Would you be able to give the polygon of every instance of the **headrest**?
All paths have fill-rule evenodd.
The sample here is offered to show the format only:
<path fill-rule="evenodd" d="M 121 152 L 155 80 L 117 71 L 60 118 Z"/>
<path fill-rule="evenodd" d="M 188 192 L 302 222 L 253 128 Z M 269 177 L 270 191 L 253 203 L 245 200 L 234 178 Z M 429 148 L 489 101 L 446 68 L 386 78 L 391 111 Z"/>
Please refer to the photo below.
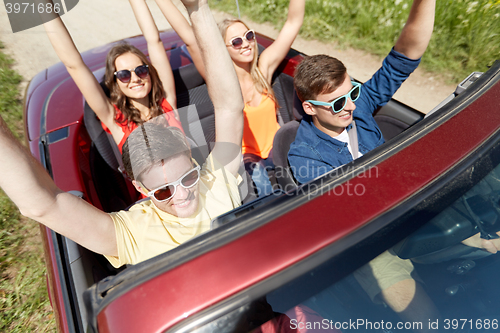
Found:
<path fill-rule="evenodd" d="M 301 121 L 305 113 L 302 106 L 302 103 L 298 97 L 296 92 L 294 90 L 293 112 L 294 116 L 297 121 Z"/>
<path fill-rule="evenodd" d="M 197 70 L 194 64 L 189 64 L 181 67 L 177 69 L 173 70 L 173 74 L 174 78 L 176 91 L 177 95 L 183 91 L 187 91 L 191 89 L 199 86 L 203 84 L 204 80 Z"/>

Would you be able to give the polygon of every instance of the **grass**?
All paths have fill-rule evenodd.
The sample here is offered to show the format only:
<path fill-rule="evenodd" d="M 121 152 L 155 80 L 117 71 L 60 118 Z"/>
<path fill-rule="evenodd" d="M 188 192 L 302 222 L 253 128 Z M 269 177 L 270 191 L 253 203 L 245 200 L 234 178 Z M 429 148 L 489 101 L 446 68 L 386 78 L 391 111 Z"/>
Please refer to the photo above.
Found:
<path fill-rule="evenodd" d="M 474 71 L 485 71 L 495 60 L 500 59 L 500 0 L 436 0 L 436 16 L 434 32 L 429 46 L 423 58 L 422 64 L 427 70 L 444 75 L 449 81 L 458 82 Z M 339 47 L 352 47 L 365 50 L 384 57 L 394 44 L 407 19 L 412 0 L 360 0 L 356 1 L 338 0 L 307 0 L 306 5 L 306 13 L 300 36 L 307 38 L 315 38 L 322 41 L 338 43 Z M 239 2 L 241 14 L 257 22 L 271 22 L 279 30 L 285 21 L 289 0 L 247 0 Z M 235 0 L 212 0 L 210 5 L 214 8 L 237 16 Z"/>
<path fill-rule="evenodd" d="M 40 230 L 38 224 L 21 216 L 17 208 L 0 189 L 0 332 L 55 332 L 55 322 L 48 296 L 45 279 L 45 265 L 40 237 Z M 23 135 L 22 124 L 22 103 L 19 97 L 19 85 L 21 78 L 11 67 L 13 61 L 1 51 L 3 47 L 0 43 L 0 113 L 16 136 L 21 140 Z"/>
<path fill-rule="evenodd" d="M 0 42 L 0 113 L 11 129 L 20 140 L 23 136 L 22 123 L 22 106 L 19 97 L 19 85 L 22 78 L 18 73 L 11 69 L 11 67 L 13 60 L 2 52 L 3 46 Z"/>

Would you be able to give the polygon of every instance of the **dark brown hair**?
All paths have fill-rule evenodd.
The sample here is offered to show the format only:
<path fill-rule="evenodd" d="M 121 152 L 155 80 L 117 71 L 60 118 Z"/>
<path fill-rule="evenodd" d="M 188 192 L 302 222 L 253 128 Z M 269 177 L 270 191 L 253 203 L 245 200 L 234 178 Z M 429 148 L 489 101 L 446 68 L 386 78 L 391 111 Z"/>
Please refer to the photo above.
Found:
<path fill-rule="evenodd" d="M 112 48 L 107 55 L 105 75 L 105 84 L 110 92 L 110 100 L 112 104 L 115 104 L 125 117 L 124 122 L 133 122 L 137 124 L 141 124 L 144 122 L 141 118 L 140 111 L 133 106 L 128 97 L 123 94 L 119 87 L 114 74 L 116 70 L 115 62 L 118 57 L 126 53 L 130 53 L 136 55 L 142 62 L 144 64 L 148 65 L 151 84 L 151 90 L 149 93 L 149 106 L 151 118 L 163 114 L 161 103 L 165 97 L 164 89 L 157 72 L 145 55 L 138 49 L 134 46 L 126 43 L 120 43 Z"/>
<path fill-rule="evenodd" d="M 164 161 L 176 156 L 183 154 L 191 159 L 191 154 L 190 147 L 184 134 L 177 128 L 172 126 L 168 127 L 163 124 L 158 124 L 155 120 L 164 120 L 164 117 L 159 117 L 154 120 L 144 123 L 131 133 L 124 143 L 122 153 L 122 158 L 125 170 L 127 174 L 131 179 L 136 180 L 145 172 Z"/>
<path fill-rule="evenodd" d="M 347 71 L 343 63 L 338 59 L 325 55 L 315 55 L 306 57 L 296 68 L 294 76 L 294 85 L 299 99 L 303 102 L 307 100 L 314 100 L 318 95 L 332 92 L 340 86 L 344 82 L 347 72 Z"/>

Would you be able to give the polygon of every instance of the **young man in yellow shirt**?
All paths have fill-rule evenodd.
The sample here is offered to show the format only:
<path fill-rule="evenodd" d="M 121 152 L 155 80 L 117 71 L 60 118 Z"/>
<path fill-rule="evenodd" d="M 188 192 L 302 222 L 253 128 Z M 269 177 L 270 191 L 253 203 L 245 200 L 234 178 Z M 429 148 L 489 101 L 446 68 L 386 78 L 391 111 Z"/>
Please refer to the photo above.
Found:
<path fill-rule="evenodd" d="M 151 197 L 151 203 L 133 207 L 130 211 L 108 214 L 80 199 L 59 189 L 44 169 L 19 142 L 14 139 L 4 121 L 0 119 L 0 186 L 19 208 L 22 214 L 39 222 L 93 251 L 105 255 L 113 265 L 133 264 L 169 250 L 188 239 L 208 229 L 210 219 L 239 205 L 239 198 L 237 190 L 237 174 L 241 161 L 241 146 L 243 127 L 243 99 L 232 63 L 206 0 L 183 0 L 190 16 L 206 69 L 206 81 L 210 97 L 213 103 L 216 117 L 216 143 L 206 163 L 200 168 L 192 164 L 189 152 L 185 151 L 185 139 L 174 130 L 155 124 L 146 124 L 134 131 L 128 141 L 127 151 L 129 170 L 137 188 Z M 178 150 L 170 151 L 162 146 L 170 139 L 179 145 Z M 151 158 L 147 160 L 137 152 L 144 153 Z"/>

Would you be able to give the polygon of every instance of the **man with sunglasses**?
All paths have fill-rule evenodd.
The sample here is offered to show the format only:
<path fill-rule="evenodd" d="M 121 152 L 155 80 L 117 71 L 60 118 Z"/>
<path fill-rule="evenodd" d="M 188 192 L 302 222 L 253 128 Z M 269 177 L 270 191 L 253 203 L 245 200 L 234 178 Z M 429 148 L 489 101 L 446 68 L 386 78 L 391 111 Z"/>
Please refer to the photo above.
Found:
<path fill-rule="evenodd" d="M 295 139 L 290 148 L 288 157 L 295 179 L 300 183 L 305 183 L 351 161 L 384 143 L 384 139 L 378 126 L 373 117 L 373 112 L 388 102 L 400 86 L 417 67 L 427 47 L 432 33 L 434 21 L 435 0 L 414 0 L 407 22 L 390 54 L 384 59 L 382 67 L 366 82 L 362 85 L 351 80 L 344 65 L 340 60 L 324 55 L 307 56 L 295 71 L 294 84 L 299 98 L 306 114 L 302 120 Z M 351 133 L 354 128 L 358 135 Z"/>
<path fill-rule="evenodd" d="M 151 197 L 151 203 L 135 207 L 126 212 L 108 214 L 80 199 L 59 189 L 44 169 L 19 142 L 15 140 L 4 121 L 0 117 L 0 186 L 19 208 L 22 213 L 87 248 L 108 257 L 113 265 L 134 264 L 174 248 L 191 237 L 208 230 L 211 219 L 239 205 L 240 201 L 237 188 L 238 172 L 241 162 L 241 144 L 243 128 L 243 101 L 235 71 L 206 0 L 183 0 L 189 14 L 206 69 L 206 81 L 215 112 L 216 142 L 212 152 L 203 167 L 198 167 L 192 160 L 186 139 L 180 130 L 155 123 L 146 123 L 130 134 L 124 147 L 124 163 L 137 188 Z"/>
<path fill-rule="evenodd" d="M 235 142 L 217 140 L 215 148 L 201 167 L 192 157 L 190 148 L 183 133 L 175 127 L 164 126 L 164 117 L 160 116 L 142 125 L 128 137 L 123 147 L 123 161 L 125 170 L 130 177 L 137 190 L 151 199 L 137 203 L 127 210 L 110 214 L 115 227 L 118 251 L 118 255 L 105 255 L 115 268 L 127 263 L 136 263 L 165 252 L 210 229 L 210 220 L 240 205 L 241 201 L 238 190 L 239 177 L 237 172 L 241 159 L 241 146 Z"/>
<path fill-rule="evenodd" d="M 320 176 L 357 158 L 384 143 L 383 135 L 373 117 L 373 112 L 388 102 L 400 86 L 416 68 L 430 40 L 434 24 L 435 0 L 414 0 L 407 22 L 394 47 L 384 60 L 381 68 L 363 85 L 351 80 L 343 63 L 337 59 L 324 55 L 317 55 L 305 58 L 296 69 L 294 83 L 297 93 L 306 114 L 302 120 L 295 139 L 290 148 L 288 158 L 295 179 L 300 183 L 305 183 Z M 419 283 L 415 279 L 412 261 L 401 259 L 388 250 L 354 272 L 354 276 L 374 302 L 383 301 L 405 321 L 426 322 L 435 318 L 438 312 L 432 302 Z"/>

